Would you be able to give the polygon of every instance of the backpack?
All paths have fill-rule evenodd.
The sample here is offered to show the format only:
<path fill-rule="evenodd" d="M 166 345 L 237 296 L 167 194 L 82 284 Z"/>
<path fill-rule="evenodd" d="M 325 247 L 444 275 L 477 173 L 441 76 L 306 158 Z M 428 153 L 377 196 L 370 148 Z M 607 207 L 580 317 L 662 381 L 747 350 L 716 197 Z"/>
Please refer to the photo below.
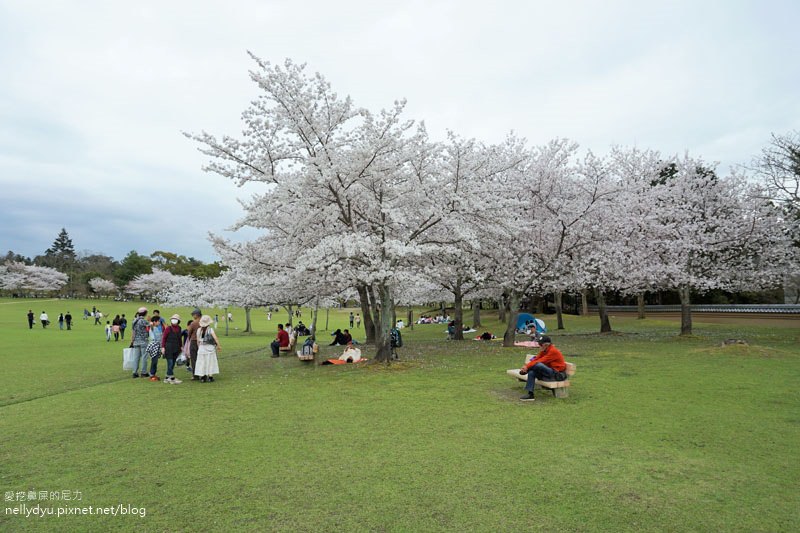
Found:
<path fill-rule="evenodd" d="M 390 341 L 391 347 L 395 348 L 403 346 L 402 337 L 400 331 L 396 328 L 392 328 L 390 331 Z"/>
<path fill-rule="evenodd" d="M 301 355 L 313 355 L 314 353 L 313 346 L 314 344 L 313 339 L 309 338 L 303 345 L 301 349 Z"/>

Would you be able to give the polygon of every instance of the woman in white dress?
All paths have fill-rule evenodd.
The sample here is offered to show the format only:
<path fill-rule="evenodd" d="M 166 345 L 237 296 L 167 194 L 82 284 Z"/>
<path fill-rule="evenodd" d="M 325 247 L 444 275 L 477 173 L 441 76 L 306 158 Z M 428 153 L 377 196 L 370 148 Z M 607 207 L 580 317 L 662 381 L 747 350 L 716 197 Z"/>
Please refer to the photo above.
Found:
<path fill-rule="evenodd" d="M 199 328 L 197 332 L 198 349 L 197 362 L 194 368 L 194 375 L 199 376 L 201 382 L 214 382 L 213 374 L 219 374 L 217 351 L 221 351 L 218 339 L 214 331 L 210 326 L 212 319 L 209 315 L 203 315 L 199 321 Z"/>

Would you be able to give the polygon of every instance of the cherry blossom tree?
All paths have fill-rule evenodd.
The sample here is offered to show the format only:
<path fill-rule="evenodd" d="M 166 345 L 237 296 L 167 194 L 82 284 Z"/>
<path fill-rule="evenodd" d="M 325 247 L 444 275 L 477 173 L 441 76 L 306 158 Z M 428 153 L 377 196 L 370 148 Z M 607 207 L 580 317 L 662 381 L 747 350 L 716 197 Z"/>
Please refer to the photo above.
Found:
<path fill-rule="evenodd" d="M 491 233 L 484 230 L 488 226 L 494 224 L 497 214 L 497 206 L 490 202 L 493 192 L 487 189 L 487 184 L 497 177 L 518 167 L 525 159 L 521 141 L 511 136 L 499 145 L 486 146 L 474 139 L 462 139 L 450 132 L 448 142 L 444 145 L 440 172 L 444 175 L 451 188 L 451 200 L 455 205 L 445 223 L 431 230 L 430 241 L 438 243 L 438 251 L 426 260 L 427 264 L 419 265 L 429 273 L 429 278 L 440 286 L 449 295 L 447 299 L 454 302 L 454 340 L 463 340 L 463 302 L 486 287 L 488 277 L 485 273 L 492 268 L 487 258 L 492 256 L 489 252 L 494 246 Z"/>
<path fill-rule="evenodd" d="M 648 191 L 655 214 L 650 220 L 648 245 L 656 251 L 650 268 L 661 281 L 661 287 L 678 289 L 682 312 L 681 335 L 690 335 L 692 331 L 691 308 L 691 291 L 704 292 L 715 288 L 727 290 L 756 290 L 781 284 L 792 262 L 793 253 L 790 233 L 780 211 L 759 197 L 764 194 L 740 175 L 718 177 L 713 167 L 703 161 L 687 156 L 676 159 L 666 167 L 659 181 Z"/>
<path fill-rule="evenodd" d="M 24 263 L 10 262 L 8 264 L 0 265 L 0 289 L 10 291 L 14 291 L 23 289 L 26 279 Z"/>
<path fill-rule="evenodd" d="M 605 294 L 609 291 L 617 291 L 628 294 L 637 294 L 659 287 L 659 275 L 652 257 L 655 251 L 649 242 L 650 219 L 654 214 L 647 195 L 660 174 L 665 164 L 660 153 L 653 151 L 615 147 L 607 157 L 601 160 L 589 154 L 583 163 L 581 173 L 588 176 L 593 176 L 592 181 L 606 190 L 605 194 L 600 195 L 596 208 L 589 211 L 582 223 L 581 232 L 591 240 L 592 245 L 584 247 L 576 254 L 571 254 L 572 271 L 563 278 L 563 290 L 592 287 L 595 293 L 601 323 L 600 332 L 611 332 L 611 326 L 605 304 Z"/>
<path fill-rule="evenodd" d="M 504 296 L 503 303 L 508 309 L 504 346 L 513 346 L 516 322 L 521 300 L 527 295 L 548 293 L 562 289 L 573 274 L 571 259 L 592 245 L 591 236 L 585 230 L 593 212 L 605 207 L 604 199 L 613 192 L 606 172 L 587 172 L 590 165 L 600 165 L 593 157 L 580 166 L 576 158 L 577 144 L 561 139 L 529 150 L 528 156 L 521 166 L 504 173 L 491 184 L 496 194 L 506 202 L 500 210 L 506 216 L 488 228 L 492 232 L 491 241 L 496 243 L 491 254 L 492 265 L 491 276 Z"/>
<path fill-rule="evenodd" d="M 36 293 L 41 293 L 54 292 L 59 290 L 67 284 L 68 280 L 68 276 L 53 268 L 33 265 L 26 265 L 20 262 L 9 262 L 4 265 L 0 266 L 0 288 L 11 291 L 30 291 Z"/>
<path fill-rule="evenodd" d="M 188 275 L 184 276 L 176 276 L 171 284 L 162 289 L 157 295 L 158 299 L 165 304 L 171 306 L 178 306 L 195 307 L 200 309 L 214 306 L 213 295 L 210 286 L 211 278 L 198 278 Z"/>
<path fill-rule="evenodd" d="M 271 185 L 265 192 L 244 203 L 246 215 L 239 224 L 265 229 L 265 238 L 259 242 L 272 252 L 261 256 L 262 266 L 275 271 L 292 267 L 305 277 L 316 278 L 323 272 L 345 286 L 361 287 L 375 296 L 370 299 L 370 315 L 376 318 L 377 361 L 390 360 L 390 330 L 393 325 L 396 272 L 411 259 L 436 252 L 436 244 L 426 240 L 426 233 L 442 223 L 453 208 L 449 187 L 437 172 L 437 147 L 429 142 L 424 128 L 402 118 L 404 101 L 376 114 L 355 106 L 349 98 L 340 99 L 321 75 L 307 76 L 305 67 L 288 60 L 280 67 L 253 57 L 259 68 L 250 75 L 263 92 L 244 113 L 245 131 L 242 140 L 226 137 L 219 139 L 207 133 L 192 136 L 213 160 L 206 168 L 241 183 L 259 182 Z M 287 258 L 294 259 L 287 268 Z"/>
<path fill-rule="evenodd" d="M 98 294 L 109 295 L 117 293 L 118 289 L 115 283 L 109 280 L 102 278 L 93 278 L 88 282 L 93 292 Z"/>
<path fill-rule="evenodd" d="M 141 274 L 137 276 L 126 285 L 125 290 L 126 293 L 136 295 L 143 297 L 156 297 L 163 291 L 175 284 L 179 277 L 167 271 L 153 268 L 153 272 L 148 274 Z"/>

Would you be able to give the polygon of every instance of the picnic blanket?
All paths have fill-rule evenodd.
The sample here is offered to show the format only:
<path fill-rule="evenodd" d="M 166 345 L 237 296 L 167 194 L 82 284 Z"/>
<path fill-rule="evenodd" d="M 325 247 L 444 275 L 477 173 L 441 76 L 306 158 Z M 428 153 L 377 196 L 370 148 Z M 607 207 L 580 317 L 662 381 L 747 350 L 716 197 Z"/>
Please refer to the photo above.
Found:
<path fill-rule="evenodd" d="M 329 359 L 321 363 L 323 365 L 331 365 L 352 364 L 364 362 L 368 360 L 367 358 L 362 358 L 354 363 L 343 360 L 341 360 L 337 358 L 338 359 Z"/>
<path fill-rule="evenodd" d="M 535 341 L 519 341 L 521 342 L 516 342 L 515 341 L 514 346 L 525 347 L 537 348 L 541 346 Z"/>

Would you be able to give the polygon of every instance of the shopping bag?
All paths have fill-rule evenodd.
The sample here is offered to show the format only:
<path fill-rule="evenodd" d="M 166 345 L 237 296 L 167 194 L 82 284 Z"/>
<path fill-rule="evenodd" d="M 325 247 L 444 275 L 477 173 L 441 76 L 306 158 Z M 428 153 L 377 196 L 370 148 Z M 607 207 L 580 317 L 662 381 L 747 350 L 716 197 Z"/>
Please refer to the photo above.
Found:
<path fill-rule="evenodd" d="M 123 351 L 123 371 L 135 371 L 136 367 L 134 359 L 134 348 L 124 348 Z"/>

